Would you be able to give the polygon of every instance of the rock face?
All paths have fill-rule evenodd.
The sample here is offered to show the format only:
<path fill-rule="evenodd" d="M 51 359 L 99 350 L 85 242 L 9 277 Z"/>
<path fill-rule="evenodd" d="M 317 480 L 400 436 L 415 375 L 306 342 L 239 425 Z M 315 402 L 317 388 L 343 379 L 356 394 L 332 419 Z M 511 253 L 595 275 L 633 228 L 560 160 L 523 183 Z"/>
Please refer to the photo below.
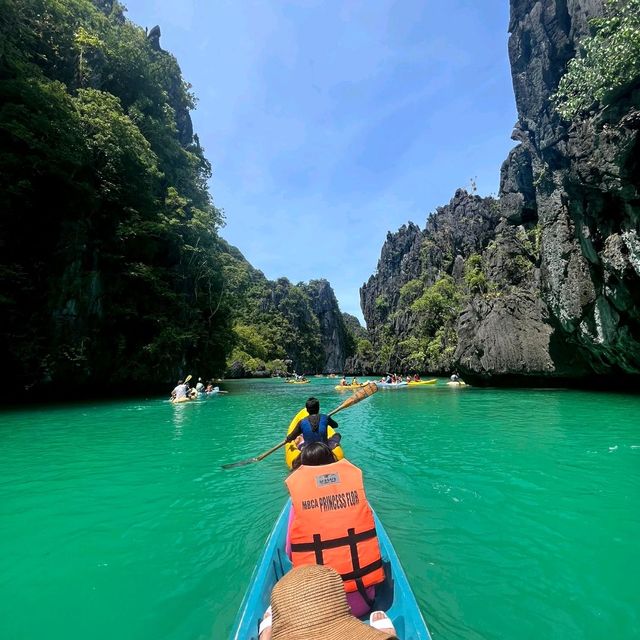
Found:
<path fill-rule="evenodd" d="M 322 279 L 311 281 L 307 287 L 311 300 L 313 312 L 317 316 L 320 327 L 320 337 L 323 353 L 322 373 L 328 373 L 343 372 L 346 358 L 351 348 L 350 339 L 343 316 L 340 311 L 336 297 L 328 281 Z"/>
<path fill-rule="evenodd" d="M 445 272 L 458 280 L 469 252 L 480 250 L 490 291 L 468 298 L 457 323 L 458 345 L 452 362 L 470 381 L 530 383 L 539 382 L 635 380 L 640 373 L 640 84 L 619 91 L 614 101 L 571 123 L 562 120 L 549 102 L 570 59 L 575 56 L 579 39 L 589 33 L 589 19 L 603 15 L 603 0 L 511 0 L 509 53 L 519 118 L 512 136 L 518 143 L 502 166 L 499 200 L 495 204 L 495 215 L 485 217 L 470 229 L 466 218 L 453 216 L 453 225 L 464 224 L 470 240 L 456 243 L 455 233 L 439 234 L 441 209 L 431 217 L 423 234 L 414 224 L 388 236 L 375 276 L 361 289 L 362 306 L 369 330 L 376 336 L 381 325 L 395 316 L 394 330 L 399 337 L 412 329 L 397 309 L 399 288 L 417 272 L 428 283 Z M 459 193 L 449 206 L 454 209 Z M 469 209 L 463 200 L 457 206 Z"/>
<path fill-rule="evenodd" d="M 462 282 L 465 260 L 469 255 L 481 253 L 495 234 L 495 228 L 501 218 L 496 200 L 470 194 L 463 190 L 458 190 L 448 205 L 439 208 L 429 217 L 424 231 L 412 223 L 402 226 L 396 234 L 389 233 L 381 253 L 376 272 L 360 290 L 361 306 L 371 340 L 378 349 L 385 341 L 385 334 L 391 332 L 397 341 L 406 340 L 413 335 L 420 317 L 401 302 L 402 287 L 418 279 L 425 288 L 431 286 L 444 274 L 451 275 L 456 282 Z M 389 361 L 383 363 L 358 360 L 355 373 L 367 373 L 382 372 L 380 368 L 398 371 L 405 370 L 400 354 L 391 353 Z M 449 369 L 452 363 L 450 358 L 431 372 L 443 372 Z"/>
<path fill-rule="evenodd" d="M 494 236 L 496 226 L 500 218 L 496 202 L 491 198 L 481 198 L 459 189 L 448 205 L 439 208 L 428 218 L 424 232 L 412 222 L 402 226 L 395 234 L 388 233 L 375 274 L 360 288 L 360 300 L 368 331 L 375 334 L 398 306 L 402 286 L 417 278 L 424 278 L 427 285 L 432 285 L 443 272 L 454 274 L 460 271 L 460 257 L 480 252 Z M 397 328 L 401 334 L 412 328 L 399 321 Z"/>
<path fill-rule="evenodd" d="M 509 51 L 519 118 L 513 138 L 521 142 L 504 164 L 501 177 L 501 210 L 510 224 L 537 220 L 540 230 L 539 274 L 524 297 L 522 291 L 511 294 L 526 302 L 507 312 L 501 331 L 495 323 L 495 309 L 482 309 L 471 322 L 469 309 L 461 316 L 459 348 L 456 355 L 463 370 L 486 378 L 501 374 L 577 378 L 602 375 L 636 374 L 640 373 L 640 309 L 638 255 L 639 192 L 640 188 L 638 130 L 628 123 L 635 122 L 640 96 L 638 90 L 629 90 L 612 105 L 568 126 L 554 111 L 549 100 L 576 49 L 578 39 L 588 33 L 588 20 L 602 14 L 604 4 L 598 0 L 582 0 L 571 2 L 512 0 Z M 507 339 L 505 334 L 516 335 L 523 326 L 529 341 Z M 507 317 L 519 319 L 510 329 Z M 486 335 L 497 335 L 492 344 L 487 343 Z M 483 351 L 480 359 L 473 356 L 474 351 Z M 548 335 L 547 346 L 539 339 Z"/>
<path fill-rule="evenodd" d="M 420 249 L 423 237 L 423 233 L 418 226 L 411 222 L 407 225 L 403 225 L 396 234 L 389 233 L 383 246 L 380 259 L 377 266 L 377 271 L 360 290 L 361 307 L 368 330 L 374 337 L 378 333 L 392 312 L 398 305 L 401 287 L 420 274 Z"/>

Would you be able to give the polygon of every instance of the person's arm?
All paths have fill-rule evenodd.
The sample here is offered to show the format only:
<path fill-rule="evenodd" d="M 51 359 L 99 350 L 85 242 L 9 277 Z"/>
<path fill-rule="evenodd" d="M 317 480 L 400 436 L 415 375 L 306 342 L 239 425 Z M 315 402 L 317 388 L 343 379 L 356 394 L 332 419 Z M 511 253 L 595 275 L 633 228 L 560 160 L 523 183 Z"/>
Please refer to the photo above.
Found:
<path fill-rule="evenodd" d="M 327 416 L 328 420 L 328 426 L 332 427 L 334 429 L 338 428 L 338 424 L 331 416 Z"/>
<path fill-rule="evenodd" d="M 298 423 L 291 432 L 291 433 L 287 435 L 286 440 L 287 443 L 292 441 L 300 435 L 302 434 L 302 430 L 301 426 L 300 421 Z"/>

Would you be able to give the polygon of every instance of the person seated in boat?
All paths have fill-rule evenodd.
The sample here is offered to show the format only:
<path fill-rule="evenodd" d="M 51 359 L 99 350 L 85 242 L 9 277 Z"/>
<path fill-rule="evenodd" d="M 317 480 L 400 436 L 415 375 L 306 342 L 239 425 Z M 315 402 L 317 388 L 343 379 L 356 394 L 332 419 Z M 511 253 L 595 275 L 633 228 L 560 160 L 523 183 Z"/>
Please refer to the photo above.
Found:
<path fill-rule="evenodd" d="M 340 386 L 348 386 L 348 384 L 345 376 L 343 374 L 343 376 L 340 382 Z"/>
<path fill-rule="evenodd" d="M 384 381 L 385 383 L 390 384 L 393 382 L 393 378 L 391 374 L 389 373 L 388 373 Z"/>
<path fill-rule="evenodd" d="M 450 379 L 453 382 L 459 382 L 460 380 L 460 378 L 456 370 L 451 376 Z"/>
<path fill-rule="evenodd" d="M 180 400 L 186 398 L 188 385 L 185 384 L 183 380 L 179 380 L 175 388 L 171 391 L 171 400 Z"/>
<path fill-rule="evenodd" d="M 412 379 L 410 375 L 407 375 L 405 379 L 405 380 L 407 383 L 412 381 Z"/>
<path fill-rule="evenodd" d="M 382 583 L 385 577 L 373 515 L 364 490 L 362 471 L 346 459 L 338 460 L 326 444 L 315 442 L 303 447 L 300 457 L 301 464 L 285 481 L 292 501 L 286 547 L 294 567 L 319 563 L 330 566 L 339 572 L 343 578 L 347 599 L 354 615 L 361 616 L 371 610 L 375 597 L 375 585 Z"/>
<path fill-rule="evenodd" d="M 205 391 L 208 393 L 212 392 L 214 388 L 211 381 L 208 381 Z"/>
<path fill-rule="evenodd" d="M 330 438 L 328 435 L 328 426 L 336 430 L 339 424 L 328 415 L 319 413 L 319 400 L 314 397 L 309 397 L 305 404 L 305 408 L 309 414 L 306 418 L 302 418 L 286 438 L 287 443 L 295 441 L 298 448 L 302 449 L 307 445 L 313 442 L 321 442 L 333 449 L 339 445 L 342 435 L 336 432 Z"/>
<path fill-rule="evenodd" d="M 272 589 L 270 604 L 259 625 L 259 640 L 288 640 L 293 637 L 306 640 L 325 640 L 329 638 L 338 638 L 342 640 L 398 640 L 395 629 L 391 620 L 384 611 L 376 611 L 370 614 L 368 625 L 351 614 L 345 596 L 340 575 L 331 567 L 319 565 L 307 565 L 292 569 L 279 580 Z"/>
<path fill-rule="evenodd" d="M 351 383 L 352 386 L 356 386 L 360 384 L 359 383 L 356 377 L 353 377 Z"/>
<path fill-rule="evenodd" d="M 195 388 L 197 392 L 198 393 L 202 393 L 204 390 L 204 385 L 201 377 L 199 377 Z"/>
<path fill-rule="evenodd" d="M 420 376 L 416 373 L 414 373 L 413 380 L 413 381 L 417 382 L 420 381 Z"/>

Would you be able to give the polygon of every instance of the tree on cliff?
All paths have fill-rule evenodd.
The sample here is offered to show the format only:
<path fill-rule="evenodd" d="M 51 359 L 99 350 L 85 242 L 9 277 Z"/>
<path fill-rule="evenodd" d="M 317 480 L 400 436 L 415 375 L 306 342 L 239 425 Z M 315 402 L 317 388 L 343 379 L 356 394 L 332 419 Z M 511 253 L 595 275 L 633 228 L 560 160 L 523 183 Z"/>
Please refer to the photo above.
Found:
<path fill-rule="evenodd" d="M 609 0 L 606 5 L 606 16 L 589 21 L 594 33 L 580 42 L 577 56 L 570 61 L 565 74 L 560 81 L 557 91 L 552 98 L 558 112 L 562 117 L 569 120 L 592 107 L 596 103 L 605 104 L 615 98 L 619 93 L 640 80 L 640 0 Z"/>
<path fill-rule="evenodd" d="M 219 236 L 216 231 L 223 221 L 206 188 L 211 169 L 191 131 L 189 112 L 195 102 L 173 56 L 152 46 L 143 30 L 124 19 L 122 6 L 115 1 L 63 0 L 0 0 L 0 243 L 0 312 L 2 385 L 25 386 L 46 381 L 68 385 L 80 381 L 103 385 L 173 379 L 181 362 L 211 373 L 222 370 L 233 341 L 228 304 L 222 294 Z"/>

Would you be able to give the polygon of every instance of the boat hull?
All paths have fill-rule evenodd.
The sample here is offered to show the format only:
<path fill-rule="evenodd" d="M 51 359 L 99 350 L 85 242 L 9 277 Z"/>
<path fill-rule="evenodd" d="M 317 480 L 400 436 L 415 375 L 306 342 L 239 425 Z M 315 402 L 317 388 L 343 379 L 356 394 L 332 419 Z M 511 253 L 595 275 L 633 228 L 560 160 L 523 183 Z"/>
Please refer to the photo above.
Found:
<path fill-rule="evenodd" d="M 429 386 L 436 385 L 437 383 L 437 379 L 428 379 L 430 380 L 410 381 L 408 382 L 408 386 L 411 387 Z"/>
<path fill-rule="evenodd" d="M 257 640 L 259 622 L 270 602 L 270 595 L 274 586 L 291 568 L 291 563 L 285 552 L 286 536 L 291 503 L 288 499 L 266 543 L 262 556 L 255 569 L 234 623 L 231 635 L 232 640 Z M 380 521 L 374 512 L 377 533 L 386 577 L 384 583 L 376 587 L 374 609 L 384 610 L 391 619 L 396 629 L 397 636 L 402 640 L 432 640 L 406 576 L 389 538 Z"/>

